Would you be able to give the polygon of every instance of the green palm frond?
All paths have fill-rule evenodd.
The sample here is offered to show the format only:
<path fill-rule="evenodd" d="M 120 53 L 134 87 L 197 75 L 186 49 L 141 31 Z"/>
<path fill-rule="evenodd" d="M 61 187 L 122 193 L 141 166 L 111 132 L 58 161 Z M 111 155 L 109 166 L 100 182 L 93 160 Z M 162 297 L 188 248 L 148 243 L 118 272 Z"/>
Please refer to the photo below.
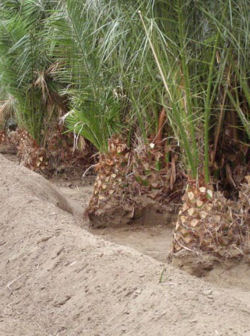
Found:
<path fill-rule="evenodd" d="M 247 50 L 246 45 L 249 38 L 249 27 L 244 26 L 246 35 L 241 37 L 236 36 L 242 29 L 242 21 L 247 23 L 246 0 L 225 2 L 187 1 L 179 0 L 170 5 L 167 1 L 161 1 L 167 5 L 158 12 L 164 17 L 149 19 L 141 14 L 141 21 L 165 90 L 165 94 L 162 98 L 165 104 L 170 123 L 183 150 L 183 155 L 189 174 L 195 179 L 203 169 L 207 183 L 209 179 L 210 152 L 211 134 L 211 119 L 219 118 L 220 105 L 217 100 L 223 87 L 227 88 L 227 94 L 233 107 L 238 113 L 240 119 L 247 133 L 249 134 L 249 119 L 240 108 L 237 96 L 238 88 L 232 95 L 229 90 L 225 74 L 230 66 L 235 69 L 235 74 L 239 68 L 237 76 L 239 84 L 242 88 L 247 101 L 249 97 L 249 88 L 247 84 L 248 77 L 246 67 Z M 238 55 L 236 63 L 232 65 L 233 55 Z M 239 19 L 239 10 L 245 19 Z"/>
<path fill-rule="evenodd" d="M 48 69 L 52 62 L 48 55 L 49 44 L 45 34 L 46 21 L 50 14 L 51 6 L 51 2 L 44 0 L 43 1 L 29 0 L 24 2 L 20 0 L 12 1 L 1 1 L 0 28 L 0 83 L 6 93 L 14 97 L 16 102 L 16 112 L 18 121 L 20 126 L 26 128 L 33 137 L 39 142 L 42 137 L 42 130 L 46 113 L 46 104 L 42 98 L 44 96 L 44 92 L 38 84 L 39 74 L 43 73 Z M 47 82 L 46 87 L 52 86 Z"/>

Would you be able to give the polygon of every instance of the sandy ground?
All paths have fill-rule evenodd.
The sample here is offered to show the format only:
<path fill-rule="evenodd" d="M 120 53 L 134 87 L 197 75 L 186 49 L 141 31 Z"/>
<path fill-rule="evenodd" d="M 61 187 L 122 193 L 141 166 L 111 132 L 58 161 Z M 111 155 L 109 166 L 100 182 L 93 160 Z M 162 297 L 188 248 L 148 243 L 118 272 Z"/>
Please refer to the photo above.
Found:
<path fill-rule="evenodd" d="M 115 243 L 131 247 L 161 262 L 166 262 L 168 254 L 171 249 L 172 239 L 172 232 L 174 228 L 174 222 L 172 222 L 173 217 L 169 222 L 161 225 L 130 225 L 123 227 L 109 227 L 101 229 L 91 229 L 92 233 L 105 239 Z M 235 292 L 237 296 L 241 296 L 250 301 L 250 265 L 245 263 L 241 263 L 237 265 L 226 264 L 222 265 L 215 265 L 214 269 L 205 275 L 205 280 L 225 289 L 226 288 L 230 289 L 231 293 Z M 81 206 L 86 207 L 92 194 L 93 177 L 86 177 L 85 179 L 76 181 L 72 183 L 61 179 L 54 179 L 53 182 L 65 196 L 80 208 Z"/>
<path fill-rule="evenodd" d="M 87 202 L 91 192 L 91 186 L 73 187 L 59 186 L 59 190 L 40 176 L 16 165 L 0 155 L 0 336 L 118 336 L 122 335 L 139 336 L 185 336 L 212 335 L 217 336 L 250 335 L 250 309 L 249 282 L 235 281 L 249 271 L 249 267 L 242 265 L 233 270 L 219 270 L 217 277 L 221 276 L 219 272 L 231 272 L 231 279 L 223 289 L 217 282 L 211 283 L 204 279 L 197 279 L 169 265 L 164 262 L 164 240 L 171 232 L 171 228 L 133 228 L 130 232 L 127 227 L 113 232 L 108 230 L 93 234 L 87 231 L 79 217 L 83 211 L 79 204 L 79 195 L 83 206 Z M 155 243 L 161 229 L 160 249 Z M 140 244 L 140 238 L 147 243 Z M 170 241 L 168 237 L 166 244 Z"/>

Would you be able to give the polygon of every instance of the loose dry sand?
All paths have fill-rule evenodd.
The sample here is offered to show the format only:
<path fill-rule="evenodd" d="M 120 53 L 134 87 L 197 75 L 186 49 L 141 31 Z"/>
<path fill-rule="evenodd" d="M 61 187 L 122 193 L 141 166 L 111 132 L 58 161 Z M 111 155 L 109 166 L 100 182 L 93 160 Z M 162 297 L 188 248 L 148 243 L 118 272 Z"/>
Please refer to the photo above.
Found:
<path fill-rule="evenodd" d="M 152 254 L 147 255 L 127 246 L 122 246 L 93 235 L 83 228 L 79 216 L 83 210 L 72 201 L 68 201 L 56 188 L 42 177 L 19 166 L 0 155 L 0 336 L 118 336 L 122 335 L 139 336 L 186 336 L 211 335 L 215 336 L 250 335 L 250 303 L 248 287 L 228 287 L 224 289 L 214 284 L 193 277 L 168 265 Z M 90 192 L 89 186 L 83 196 L 82 203 L 87 202 Z M 111 241 L 112 233 L 104 233 Z M 123 244 L 129 245 L 128 239 Z"/>

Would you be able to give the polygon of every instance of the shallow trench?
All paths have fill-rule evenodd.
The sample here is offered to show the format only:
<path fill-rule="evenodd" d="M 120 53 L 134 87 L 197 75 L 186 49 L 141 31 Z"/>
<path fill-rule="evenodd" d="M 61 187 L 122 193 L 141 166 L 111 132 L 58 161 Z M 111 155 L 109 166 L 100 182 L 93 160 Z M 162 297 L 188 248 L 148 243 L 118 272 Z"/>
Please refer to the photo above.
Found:
<path fill-rule="evenodd" d="M 95 229 L 89 229 L 93 234 L 100 236 L 106 240 L 122 245 L 131 247 L 146 255 L 148 255 L 161 262 L 167 262 L 167 258 L 168 254 L 171 249 L 172 238 L 172 234 L 174 223 L 155 225 L 152 222 L 152 226 L 137 225 L 128 225 L 124 227 Z M 219 287 L 235 292 L 235 295 L 245 299 L 250 303 L 250 268 L 248 264 L 244 263 L 240 263 L 239 265 L 232 267 L 231 265 L 217 266 L 204 277 L 205 280 L 214 284 Z M 82 180 L 69 182 L 59 178 L 51 180 L 51 182 L 56 185 L 65 196 L 76 203 L 80 207 L 86 207 L 91 196 L 93 188 L 92 188 L 94 177 L 88 177 Z"/>

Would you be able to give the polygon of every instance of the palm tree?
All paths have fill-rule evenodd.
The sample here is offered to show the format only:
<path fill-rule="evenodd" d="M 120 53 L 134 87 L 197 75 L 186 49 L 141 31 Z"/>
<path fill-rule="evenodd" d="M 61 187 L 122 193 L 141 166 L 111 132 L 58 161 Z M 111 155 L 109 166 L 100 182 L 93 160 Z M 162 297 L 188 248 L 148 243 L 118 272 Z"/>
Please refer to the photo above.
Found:
<path fill-rule="evenodd" d="M 209 253 L 215 257 L 243 256 L 243 252 L 239 248 L 242 244 L 243 230 L 236 218 L 231 215 L 230 209 L 232 205 L 222 194 L 213 192 L 212 180 L 210 174 L 210 167 L 218 145 L 218 137 L 224 130 L 222 121 L 224 112 L 232 114 L 232 106 L 238 115 L 233 126 L 238 128 L 240 123 L 244 128 L 244 134 L 249 135 L 249 122 L 241 107 L 240 101 L 232 98 L 232 89 L 235 96 L 239 94 L 237 87 L 232 87 L 230 68 L 239 69 L 237 82 L 244 86 L 242 90 L 246 102 L 249 94 L 246 83 L 246 44 L 247 40 L 233 34 L 246 33 L 242 28 L 242 24 L 238 18 L 240 13 L 245 19 L 247 14 L 245 0 L 240 3 L 233 2 L 227 3 L 221 2 L 213 3 L 186 1 L 176 1 L 175 5 L 171 7 L 173 16 L 164 14 L 166 21 L 170 20 L 175 23 L 175 30 L 167 22 L 162 29 L 157 20 L 151 20 L 149 25 L 140 13 L 141 20 L 165 89 L 165 106 L 169 120 L 181 145 L 183 153 L 183 161 L 189 181 L 183 199 L 183 206 L 179 213 L 174 236 L 172 256 L 176 260 L 183 262 L 182 258 L 188 254 L 199 258 L 205 253 Z M 163 54 L 159 53 L 159 49 L 152 36 L 150 27 L 154 27 L 161 39 Z M 215 136 L 214 147 L 210 147 L 214 130 Z M 228 18 L 231 18 L 232 27 L 228 27 Z M 236 62 L 235 55 L 238 51 L 238 58 Z M 213 126 L 218 120 L 218 127 Z M 222 101 L 218 100 L 222 93 Z"/>
<path fill-rule="evenodd" d="M 53 77 L 55 68 L 54 60 L 49 55 L 50 43 L 45 32 L 46 22 L 55 3 L 47 0 L 38 1 L 32 0 L 26 1 L 16 0 L 12 1 L 4 0 L 0 4 L 0 84 L 4 95 L 11 104 L 15 106 L 15 111 L 18 123 L 20 127 L 26 129 L 31 136 L 39 143 L 44 143 L 45 132 L 44 127 L 51 118 L 53 111 L 61 108 L 63 104 L 63 100 L 58 95 L 58 88 Z"/>
<path fill-rule="evenodd" d="M 63 66 L 59 69 L 58 76 L 62 82 L 69 85 L 65 91 L 70 100 L 70 111 L 67 116 L 66 121 L 67 127 L 77 135 L 82 135 L 94 144 L 101 154 L 98 169 L 99 176 L 96 182 L 94 195 L 88 210 L 89 214 L 94 214 L 104 206 L 107 214 L 107 203 L 112 213 L 115 210 L 114 202 L 122 209 L 126 208 L 128 220 L 135 215 L 136 204 L 135 199 L 131 200 L 131 196 L 137 192 L 129 189 L 133 185 L 150 194 L 152 187 L 156 191 L 156 176 L 160 176 L 162 189 L 168 189 L 169 178 L 174 183 L 175 175 L 165 171 L 166 167 L 170 165 L 171 157 L 166 157 L 170 150 L 160 140 L 162 136 L 162 130 L 165 125 L 165 118 L 161 100 L 163 88 L 148 45 L 147 40 L 138 15 L 139 9 L 150 16 L 153 12 L 154 1 L 149 1 L 143 6 L 140 1 L 127 2 L 125 7 L 123 2 L 111 0 L 89 2 L 68 0 L 60 4 L 58 11 L 50 19 L 51 30 L 50 35 L 55 43 L 55 47 L 52 52 Z M 159 142 L 154 151 L 150 146 L 154 145 Z M 148 167 L 148 156 L 151 156 L 151 163 Z M 137 147 L 136 151 L 131 151 L 131 147 Z M 172 134 L 170 128 L 168 138 Z M 142 161 L 142 151 L 144 156 Z M 117 137 L 118 132 L 121 136 Z"/>

